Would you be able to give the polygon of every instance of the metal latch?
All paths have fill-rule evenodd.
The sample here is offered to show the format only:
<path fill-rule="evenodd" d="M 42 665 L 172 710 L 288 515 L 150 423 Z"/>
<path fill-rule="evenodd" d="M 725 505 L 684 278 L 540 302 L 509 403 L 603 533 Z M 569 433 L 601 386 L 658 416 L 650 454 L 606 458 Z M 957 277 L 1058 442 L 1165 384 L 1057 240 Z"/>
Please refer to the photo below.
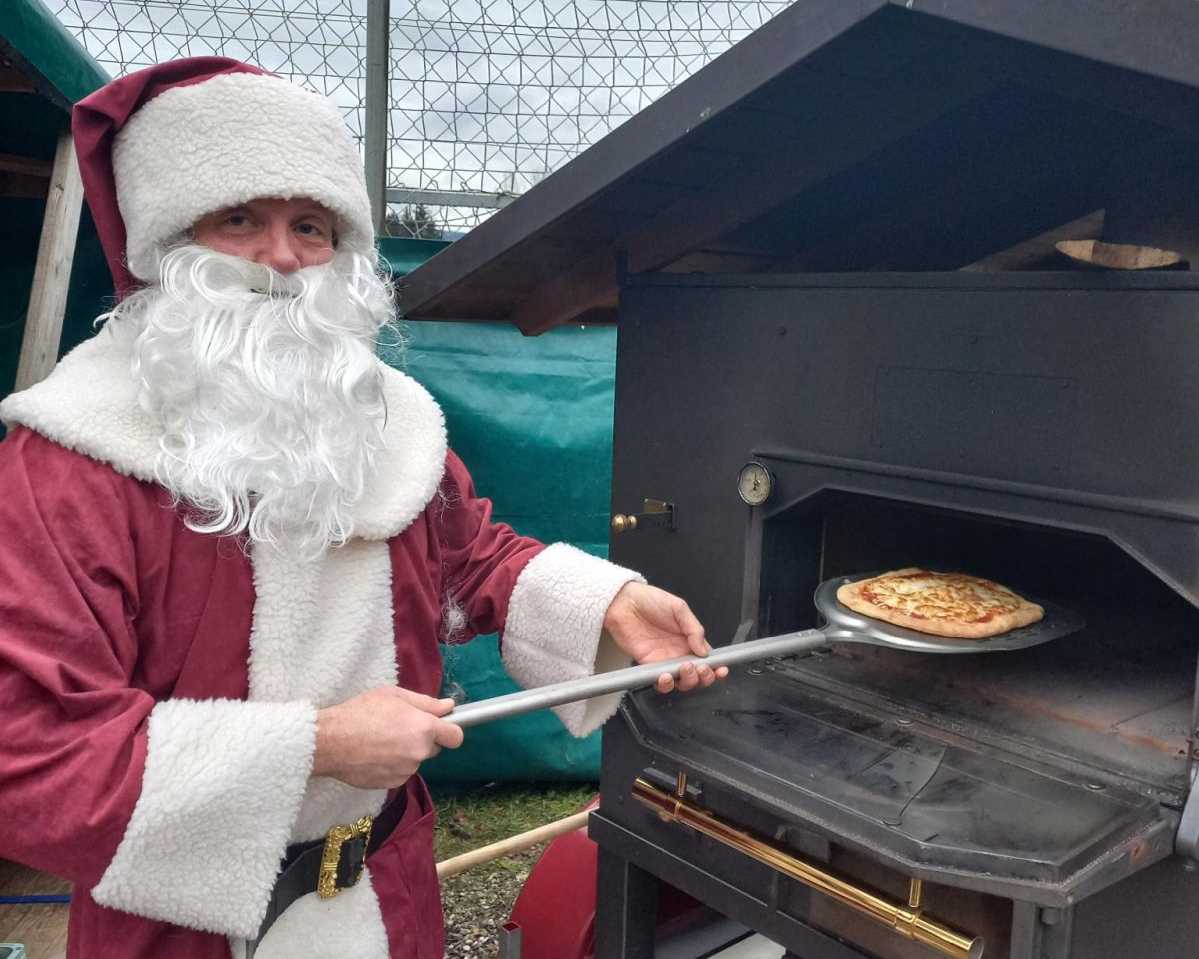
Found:
<path fill-rule="evenodd" d="M 1175 853 L 1199 861 L 1199 788 L 1195 787 L 1199 779 L 1199 766 L 1192 768 L 1191 779 L 1191 787 L 1184 805 L 1175 840 Z"/>
<path fill-rule="evenodd" d="M 675 504 L 656 499 L 647 498 L 643 500 L 643 512 L 634 514 L 616 514 L 611 517 L 611 528 L 615 534 L 644 528 L 659 527 L 674 531 L 676 527 Z"/>

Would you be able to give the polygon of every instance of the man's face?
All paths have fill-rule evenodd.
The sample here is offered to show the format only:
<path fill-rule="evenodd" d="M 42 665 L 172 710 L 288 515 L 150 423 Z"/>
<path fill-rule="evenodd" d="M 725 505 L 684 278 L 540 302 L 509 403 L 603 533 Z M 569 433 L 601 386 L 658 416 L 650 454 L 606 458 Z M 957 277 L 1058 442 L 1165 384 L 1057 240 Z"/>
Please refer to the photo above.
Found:
<path fill-rule="evenodd" d="M 390 285 L 376 272 L 374 258 L 346 246 L 334 253 L 334 215 L 312 200 L 263 198 L 202 217 L 189 240 L 162 254 L 158 281 L 122 300 L 113 316 L 116 328 L 133 338 L 132 374 L 139 385 L 138 403 L 164 426 L 155 478 L 189 506 L 188 525 L 195 530 L 248 535 L 253 542 L 281 544 L 299 555 L 313 555 L 351 535 L 354 506 L 364 493 L 383 443 L 386 408 L 375 345 L 380 330 L 395 318 Z"/>
<path fill-rule="evenodd" d="M 315 201 L 303 198 L 258 198 L 240 206 L 220 210 L 202 217 L 194 227 L 194 242 L 221 253 L 237 256 L 271 268 L 281 274 L 289 274 L 303 268 L 325 264 L 334 257 L 334 214 Z"/>

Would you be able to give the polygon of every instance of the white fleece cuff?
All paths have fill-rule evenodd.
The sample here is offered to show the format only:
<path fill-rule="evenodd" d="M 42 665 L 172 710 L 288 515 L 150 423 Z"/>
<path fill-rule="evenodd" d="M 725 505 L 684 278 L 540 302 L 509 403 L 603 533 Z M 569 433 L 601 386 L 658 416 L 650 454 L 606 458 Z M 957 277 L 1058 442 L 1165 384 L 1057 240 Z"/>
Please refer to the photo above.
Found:
<path fill-rule="evenodd" d="M 311 704 L 179 699 L 160 702 L 150 714 L 148 751 L 141 793 L 116 854 L 92 895 L 103 906 L 199 930 L 249 938 L 257 934 L 309 777 L 315 745 L 316 709 Z"/>
<path fill-rule="evenodd" d="M 565 543 L 555 543 L 536 556 L 520 574 L 511 595 L 502 646 L 502 660 L 507 672 L 519 685 L 528 688 L 575 679 L 628 666 L 631 660 L 602 629 L 604 616 L 613 598 L 628 581 L 645 582 L 637 573 L 600 559 Z M 583 737 L 598 728 L 617 710 L 622 693 L 615 693 L 554 708 L 556 713 L 572 735 Z"/>

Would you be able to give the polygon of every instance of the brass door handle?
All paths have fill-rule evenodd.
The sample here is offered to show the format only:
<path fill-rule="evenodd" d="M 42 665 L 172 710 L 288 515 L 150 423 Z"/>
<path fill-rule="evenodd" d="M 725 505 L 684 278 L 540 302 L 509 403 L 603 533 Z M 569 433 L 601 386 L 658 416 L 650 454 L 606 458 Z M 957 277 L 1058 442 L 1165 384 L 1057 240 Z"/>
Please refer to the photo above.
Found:
<path fill-rule="evenodd" d="M 614 514 L 611 518 L 611 528 L 615 534 L 644 528 L 657 527 L 673 530 L 677 527 L 674 503 L 648 498 L 643 501 L 643 512 L 638 514 Z"/>
<path fill-rule="evenodd" d="M 922 880 L 910 879 L 909 903 L 898 904 L 798 858 L 775 843 L 730 825 L 690 801 L 660 789 L 639 776 L 633 784 L 632 793 L 634 797 L 657 812 L 662 819 L 683 824 L 831 897 L 876 921 L 889 926 L 903 937 L 923 943 L 950 959 L 983 959 L 984 938 L 965 935 L 922 914 Z"/>

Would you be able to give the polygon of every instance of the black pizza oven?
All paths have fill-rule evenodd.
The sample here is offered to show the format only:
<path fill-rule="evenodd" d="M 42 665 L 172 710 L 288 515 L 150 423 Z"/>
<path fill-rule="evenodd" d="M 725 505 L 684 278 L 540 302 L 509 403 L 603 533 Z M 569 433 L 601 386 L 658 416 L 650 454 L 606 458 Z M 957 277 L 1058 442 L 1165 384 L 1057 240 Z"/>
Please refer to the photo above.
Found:
<path fill-rule="evenodd" d="M 600 848 L 598 957 L 654 956 L 658 891 L 665 883 L 783 944 L 800 959 L 931 959 L 938 956 L 1050 959 L 1188 959 L 1199 954 L 1199 791 L 1191 788 L 1199 747 L 1199 279 L 1199 81 L 1199 2 L 801 1 L 408 277 L 401 297 L 409 317 L 504 319 L 533 334 L 565 322 L 618 323 L 612 558 L 689 599 L 716 644 L 820 626 L 812 595 L 824 581 L 911 566 L 976 573 L 1074 611 L 1087 625 L 1074 634 L 1019 652 L 943 656 L 853 645 L 738 669 L 718 688 L 688 696 L 631 695 L 604 733 L 602 800 L 589 829 Z M 1059 252 L 1064 239 L 1170 250 L 1178 270 L 1097 269 Z M 745 504 L 747 474 L 766 499 Z"/>
<path fill-rule="evenodd" d="M 1189 788 L 1199 630 L 1199 380 L 1199 278 L 1192 274 L 979 276 L 931 273 L 918 276 L 647 277 L 631 279 L 621 298 L 614 502 L 629 504 L 647 496 L 674 504 L 676 530 L 648 528 L 616 538 L 612 555 L 721 611 L 707 621 L 715 635 L 731 635 L 742 620 L 763 636 L 819 625 L 811 597 L 822 580 L 913 565 L 977 573 L 1069 607 L 1086 618 L 1086 629 L 1043 646 L 1011 653 L 941 656 L 856 645 L 738 670 L 721 689 L 691 698 L 635 694 L 605 734 L 602 804 L 591 829 L 603 853 L 601 955 L 648 955 L 657 876 L 807 957 L 927 957 L 941 954 L 787 873 L 672 816 L 662 793 L 785 856 L 906 907 L 911 879 L 922 880 L 923 913 L 985 947 L 985 956 L 1191 957 L 1199 940 L 1199 878 L 1174 848 Z M 746 460 L 762 464 L 774 478 L 771 497 L 759 507 L 739 506 L 736 478 Z M 671 344 L 688 342 L 687 375 L 672 373 Z"/>

